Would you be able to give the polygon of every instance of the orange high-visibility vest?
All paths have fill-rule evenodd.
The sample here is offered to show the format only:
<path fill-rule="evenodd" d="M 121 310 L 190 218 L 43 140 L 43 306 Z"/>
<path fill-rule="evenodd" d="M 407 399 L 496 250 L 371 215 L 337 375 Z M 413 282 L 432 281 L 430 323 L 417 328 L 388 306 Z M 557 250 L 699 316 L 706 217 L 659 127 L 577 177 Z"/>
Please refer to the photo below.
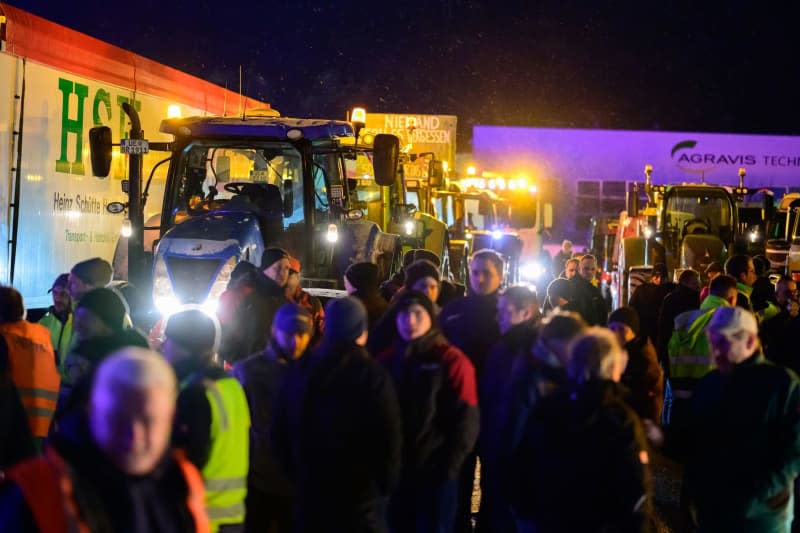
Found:
<path fill-rule="evenodd" d="M 44 455 L 30 459 L 12 467 L 6 474 L 6 478 L 17 484 L 21 491 L 38 529 L 41 533 L 65 533 L 69 532 L 88 533 L 89 529 L 75 502 L 72 483 L 67 465 L 57 452 L 51 447 L 47 447 Z M 184 456 L 180 451 L 173 454 L 188 486 L 186 501 L 187 507 L 194 520 L 196 533 L 209 533 L 209 524 L 204 505 L 204 487 L 202 478 L 199 472 Z"/>
<path fill-rule="evenodd" d="M 50 332 L 43 326 L 21 320 L 15 322 L 0 324 L 0 333 L 7 343 L 12 379 L 18 391 L 27 415 L 32 434 L 37 437 L 46 437 L 55 411 L 60 383 L 60 376 L 56 367 Z"/>

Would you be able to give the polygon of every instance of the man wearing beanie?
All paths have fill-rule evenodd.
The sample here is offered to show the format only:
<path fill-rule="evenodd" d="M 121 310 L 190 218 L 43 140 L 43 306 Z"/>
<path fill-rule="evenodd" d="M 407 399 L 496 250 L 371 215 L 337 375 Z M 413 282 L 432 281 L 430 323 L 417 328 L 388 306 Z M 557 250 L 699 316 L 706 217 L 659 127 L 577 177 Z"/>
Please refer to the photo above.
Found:
<path fill-rule="evenodd" d="M 313 318 L 307 310 L 295 303 L 286 303 L 278 310 L 273 321 L 271 338 L 265 349 L 237 363 L 233 368 L 233 373 L 244 389 L 252 416 L 250 435 L 250 468 L 248 478 L 247 510 L 245 527 L 247 531 L 274 531 L 278 533 L 290 533 L 292 529 L 291 511 L 294 505 L 294 488 L 279 463 L 271 442 L 271 433 L 278 396 L 291 366 L 301 359 L 309 346 L 314 331 Z"/>
<path fill-rule="evenodd" d="M 180 311 L 168 318 L 165 329 L 165 337 L 162 349 L 164 356 L 174 369 L 180 385 L 172 437 L 174 446 L 185 450 L 187 458 L 200 470 L 206 487 L 205 501 L 212 532 L 224 531 L 228 528 L 239 531 L 244 523 L 248 468 L 250 414 L 245 395 L 239 382 L 223 370 L 215 361 L 219 335 L 219 326 L 214 318 L 197 309 Z"/>
<path fill-rule="evenodd" d="M 369 331 L 371 331 L 378 322 L 385 314 L 388 307 L 387 301 L 383 299 L 379 291 L 378 268 L 376 264 L 369 262 L 361 262 L 350 265 L 344 273 L 344 286 L 348 295 L 361 301 L 367 311 Z"/>
<path fill-rule="evenodd" d="M 425 294 L 431 302 L 435 305 L 438 299 L 440 290 L 441 274 L 440 270 L 434 263 L 427 259 L 418 259 L 406 268 L 404 285 L 404 289 L 408 291 L 412 290 L 421 292 Z M 438 313 L 438 308 L 434 307 L 436 315 Z"/>
<path fill-rule="evenodd" d="M 321 344 L 290 370 L 279 400 L 272 437 L 276 452 L 297 486 L 295 531 L 352 531 L 381 533 L 386 531 L 386 502 L 395 485 L 400 467 L 401 423 L 397 399 L 388 374 L 369 356 L 364 347 L 367 339 L 367 312 L 358 299 L 349 297 L 329 301 L 326 307 L 326 324 Z"/>
<path fill-rule="evenodd" d="M 68 281 L 68 287 L 73 302 L 77 302 L 84 294 L 93 289 L 106 287 L 110 284 L 113 272 L 111 265 L 106 260 L 96 257 L 78 263 L 73 266 L 69 274 Z"/>
<path fill-rule="evenodd" d="M 263 349 L 269 340 L 273 317 L 279 307 L 286 303 L 285 287 L 289 278 L 290 268 L 289 254 L 283 248 L 271 247 L 264 250 L 259 269 L 251 271 L 240 278 L 221 295 L 218 314 L 222 331 L 219 354 L 226 362 L 233 363 Z"/>
<path fill-rule="evenodd" d="M 657 425 L 660 421 L 663 404 L 663 371 L 660 366 L 655 348 L 650 339 L 641 334 L 640 325 L 640 318 L 636 310 L 631 307 L 621 307 L 610 313 L 608 320 L 608 328 L 615 333 L 620 344 L 628 352 L 628 361 L 620 381 L 630 390 L 629 403 L 642 420 L 648 419 Z"/>
<path fill-rule="evenodd" d="M 57 420 L 76 408 L 80 409 L 88 399 L 89 386 L 95 370 L 106 357 L 118 349 L 128 346 L 149 347 L 146 339 L 138 330 L 126 328 L 127 311 L 125 302 L 115 290 L 107 288 L 98 288 L 86 292 L 77 303 L 74 314 L 73 333 L 76 344 L 64 360 L 63 372 L 56 416 Z"/>

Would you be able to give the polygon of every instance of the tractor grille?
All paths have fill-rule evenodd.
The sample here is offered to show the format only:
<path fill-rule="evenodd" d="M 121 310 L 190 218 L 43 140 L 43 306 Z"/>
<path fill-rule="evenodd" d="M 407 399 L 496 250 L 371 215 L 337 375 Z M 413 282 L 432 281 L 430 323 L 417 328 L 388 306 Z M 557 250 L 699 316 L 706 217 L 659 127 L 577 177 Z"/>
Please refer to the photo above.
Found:
<path fill-rule="evenodd" d="M 170 257 L 168 256 L 166 260 L 168 271 L 173 285 L 174 293 L 182 304 L 203 303 L 221 265 L 223 260 L 217 259 Z"/>

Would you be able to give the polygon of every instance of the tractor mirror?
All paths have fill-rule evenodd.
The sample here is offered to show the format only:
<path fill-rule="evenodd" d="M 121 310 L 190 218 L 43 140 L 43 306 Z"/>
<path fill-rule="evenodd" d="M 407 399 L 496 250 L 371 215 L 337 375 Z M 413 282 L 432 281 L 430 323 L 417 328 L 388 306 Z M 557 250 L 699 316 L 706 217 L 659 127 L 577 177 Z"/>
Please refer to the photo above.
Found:
<path fill-rule="evenodd" d="M 397 171 L 399 155 L 399 141 L 398 137 L 390 134 L 377 134 L 373 144 L 373 165 L 375 180 L 380 186 L 389 186 L 393 184 L 395 180 Z"/>
<path fill-rule="evenodd" d="M 111 129 L 105 126 L 91 128 L 89 132 L 90 154 L 93 176 L 104 178 L 109 175 L 112 158 L 112 138 Z"/>
<path fill-rule="evenodd" d="M 441 188 L 444 184 L 444 173 L 443 162 L 440 160 L 431 160 L 429 168 L 429 186 L 432 188 Z"/>

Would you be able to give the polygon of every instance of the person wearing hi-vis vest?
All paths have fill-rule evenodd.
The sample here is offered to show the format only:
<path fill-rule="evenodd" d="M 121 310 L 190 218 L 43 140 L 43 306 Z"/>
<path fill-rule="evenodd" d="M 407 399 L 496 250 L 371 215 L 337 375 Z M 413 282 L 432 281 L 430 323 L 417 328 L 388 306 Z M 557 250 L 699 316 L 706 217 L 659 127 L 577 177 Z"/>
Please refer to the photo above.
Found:
<path fill-rule="evenodd" d="M 212 531 L 241 531 L 244 523 L 249 461 L 249 441 L 250 413 L 245 393 L 237 380 L 228 374 L 215 361 L 220 335 L 219 322 L 198 309 L 188 309 L 172 315 L 166 323 L 162 352 L 174 368 L 181 386 L 173 431 L 173 445 L 185 450 L 187 457 L 201 472 L 206 488 L 206 506 Z"/>
<path fill-rule="evenodd" d="M 719 275 L 711 281 L 709 296 L 702 301 L 700 309 L 684 312 L 676 317 L 674 323 L 675 327 L 668 345 L 668 353 L 670 369 L 670 382 L 674 398 L 669 419 L 665 421 L 680 430 L 686 418 L 694 389 L 697 381 L 714 368 L 705 331 L 715 312 L 719 308 L 736 306 L 737 292 L 737 281 L 730 275 Z"/>
<path fill-rule="evenodd" d="M 56 364 L 50 333 L 44 326 L 26 321 L 22 295 L 12 287 L 0 286 L 0 335 L 7 345 L 11 379 L 16 387 L 27 415 L 30 430 L 39 448 L 47 434 L 55 412 L 60 382 L 60 377 Z"/>

